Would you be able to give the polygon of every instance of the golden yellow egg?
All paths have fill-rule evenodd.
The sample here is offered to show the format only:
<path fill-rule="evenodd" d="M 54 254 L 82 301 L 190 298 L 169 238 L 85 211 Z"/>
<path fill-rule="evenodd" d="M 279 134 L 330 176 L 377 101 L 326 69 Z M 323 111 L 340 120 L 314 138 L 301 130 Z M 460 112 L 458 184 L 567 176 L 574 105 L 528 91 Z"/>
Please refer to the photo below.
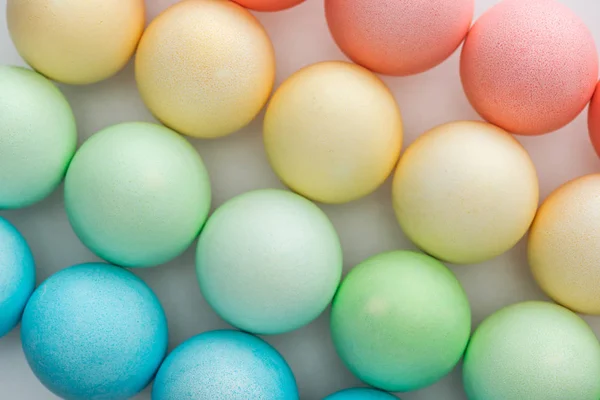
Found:
<path fill-rule="evenodd" d="M 378 77 L 362 67 L 346 62 L 331 61 L 315 64 L 304 68 L 289 77 L 277 90 L 267 108 L 264 124 L 264 141 L 267 154 L 273 169 L 282 181 L 293 190 L 311 199 L 325 203 L 344 203 L 360 198 L 372 192 L 384 182 L 395 166 L 401 149 L 403 133 L 401 114 L 392 93 Z"/>
<path fill-rule="evenodd" d="M 53 80 L 69 84 L 88 84 L 97 82 L 113 76 L 125 66 L 133 54 L 144 29 L 145 19 L 144 0 L 8 0 L 6 13 L 9 32 L 17 50 L 23 59 L 34 69 Z"/>
<path fill-rule="evenodd" d="M 141 39 L 136 58 L 136 78 L 142 98 L 149 109 L 162 123 L 179 132 L 190 136 L 204 138 L 215 138 L 235 132 L 251 122 L 265 105 L 273 87 L 275 75 L 275 60 L 273 47 L 267 33 L 257 19 L 244 8 L 232 2 L 223 0 L 186 0 L 173 5 L 157 17 L 149 26 Z"/>
<path fill-rule="evenodd" d="M 439 259 L 457 264 L 472 264 L 493 258 L 511 249 L 526 233 L 535 215 L 539 198 L 539 187 L 535 168 L 528 154 L 515 138 L 503 130 L 488 123 L 469 121 L 461 121 L 441 125 L 425 133 L 407 148 L 398 165 L 393 184 L 393 204 L 400 225 L 407 236 L 421 249 Z"/>
<path fill-rule="evenodd" d="M 577 312 L 600 315 L 600 173 L 578 178 L 563 185 L 553 192 L 542 204 L 531 228 L 528 245 L 528 254 L 530 266 L 534 277 L 544 292 L 558 303 Z"/>

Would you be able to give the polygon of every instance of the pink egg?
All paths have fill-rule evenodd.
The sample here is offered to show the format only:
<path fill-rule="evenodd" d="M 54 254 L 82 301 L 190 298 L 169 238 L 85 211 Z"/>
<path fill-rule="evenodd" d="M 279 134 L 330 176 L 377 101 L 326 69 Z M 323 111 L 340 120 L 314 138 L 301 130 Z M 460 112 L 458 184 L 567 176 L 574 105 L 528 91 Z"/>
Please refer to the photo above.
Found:
<path fill-rule="evenodd" d="M 590 138 L 596 152 L 600 157 L 600 82 L 597 83 L 596 89 L 589 106 L 588 115 L 588 126 Z"/>
<path fill-rule="evenodd" d="M 467 97 L 477 112 L 488 121 L 514 133 L 526 135 L 538 135 L 557 130 L 572 121 L 585 107 L 592 95 L 598 76 L 598 56 L 592 35 L 581 19 L 567 7 L 555 0 L 504 0 L 490 9 L 478 19 L 467 36 L 461 56 L 461 77 Z"/>
<path fill-rule="evenodd" d="M 375 72 L 388 75 L 403 76 L 423 72 L 436 66 L 449 57 L 458 47 L 467 33 L 471 23 L 474 11 L 474 0 L 325 0 L 326 17 L 331 34 L 342 51 L 354 62 Z"/>
<path fill-rule="evenodd" d="M 246 8 L 258 11 L 278 11 L 293 7 L 301 3 L 306 0 L 232 0 L 235 2 Z"/>

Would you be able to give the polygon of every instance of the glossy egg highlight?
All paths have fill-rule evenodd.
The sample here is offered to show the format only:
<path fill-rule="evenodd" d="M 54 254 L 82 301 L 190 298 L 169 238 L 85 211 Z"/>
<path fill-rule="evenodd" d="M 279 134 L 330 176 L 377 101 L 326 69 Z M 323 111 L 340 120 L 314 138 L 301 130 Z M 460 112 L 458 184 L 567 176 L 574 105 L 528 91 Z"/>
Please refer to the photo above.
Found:
<path fill-rule="evenodd" d="M 460 74 L 465 92 L 473 107 L 484 119 L 513 133 L 528 135 L 538 135 L 557 130 L 572 121 L 584 108 L 592 96 L 598 77 L 598 55 L 592 34 L 581 19 L 565 5 L 556 0 L 503 0 L 483 14 L 474 24 L 466 39 L 461 56 Z"/>
<path fill-rule="evenodd" d="M 213 0 L 186 0 L 174 4 L 152 21 L 142 37 L 136 56 L 135 74 L 141 97 L 154 116 L 167 126 L 185 135 L 203 138 L 213 138 L 228 135 L 242 128 L 251 122 L 265 105 L 273 87 L 275 75 L 275 59 L 273 47 L 266 32 L 258 20 L 247 10 L 231 1 Z"/>
<path fill-rule="evenodd" d="M 275 11 L 279 11 L 293 7 L 300 4 L 306 0 L 232 0 L 234 1 L 242 6 L 256 11 L 269 12 Z"/>
<path fill-rule="evenodd" d="M 36 70 L 51 79 L 68 84 L 90 84 L 112 77 L 125 66 L 135 51 L 144 28 L 145 20 L 145 11 L 144 0 L 26 0 L 7 0 L 6 16 L 9 32 L 17 50 L 24 60 Z"/>
<path fill-rule="evenodd" d="M 474 13 L 474 0 L 339 0 L 325 0 L 326 17 L 331 34 L 339 47 L 353 61 L 377 73 L 400 76 L 416 74 L 433 68 L 449 57 L 460 45 L 469 29 Z"/>
<path fill-rule="evenodd" d="M 393 204 L 398 221 L 405 234 L 422 250 L 439 259 L 456 264 L 471 264 L 489 260 L 511 249 L 527 232 L 537 210 L 539 195 L 539 188 L 536 170 L 527 152 L 512 135 L 497 127 L 483 122 L 459 121 L 438 126 L 420 136 L 405 152 L 400 160 L 393 181 Z"/>
<path fill-rule="evenodd" d="M 594 94 L 589 105 L 588 114 L 588 129 L 591 142 L 597 155 L 600 157 L 600 88 L 600 81 L 596 87 Z"/>

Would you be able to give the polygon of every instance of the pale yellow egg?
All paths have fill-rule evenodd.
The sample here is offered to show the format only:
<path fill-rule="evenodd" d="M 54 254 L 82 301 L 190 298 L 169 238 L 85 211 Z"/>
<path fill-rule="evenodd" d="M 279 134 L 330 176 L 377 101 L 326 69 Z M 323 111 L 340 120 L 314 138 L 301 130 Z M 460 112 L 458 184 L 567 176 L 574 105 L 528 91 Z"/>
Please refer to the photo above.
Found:
<path fill-rule="evenodd" d="M 141 39 L 136 58 L 136 78 L 141 96 L 147 106 L 157 119 L 176 131 L 193 137 L 212 138 L 223 136 L 237 131 L 251 122 L 265 105 L 272 90 L 275 76 L 275 60 L 273 46 L 266 32 L 258 20 L 244 8 L 230 1 L 218 0 L 186 0 L 173 5 L 157 17 L 149 26 Z"/>
<path fill-rule="evenodd" d="M 393 204 L 399 222 L 406 235 L 421 249 L 439 259 L 457 264 L 468 264 L 480 262 L 493 258 L 511 249 L 526 233 L 535 215 L 539 198 L 539 186 L 535 168 L 528 154 L 515 138 L 500 128 L 482 122 L 460 121 L 439 126 L 425 133 L 409 146 L 399 162 L 393 183 Z"/>
<path fill-rule="evenodd" d="M 315 64 L 304 68 L 289 77 L 276 91 L 267 109 L 264 124 L 264 139 L 267 155 L 274 170 L 281 180 L 293 190 L 311 199 L 325 203 L 345 203 L 367 195 L 379 187 L 391 173 L 398 159 L 402 143 L 403 132 L 401 114 L 392 93 L 378 77 L 362 67 L 346 62 L 331 61 Z"/>
<path fill-rule="evenodd" d="M 50 79 L 69 84 L 90 84 L 109 78 L 122 69 L 134 53 L 144 28 L 145 20 L 144 0 L 8 0 L 6 13 L 9 32 L 17 50 L 23 59 L 33 68 Z"/>

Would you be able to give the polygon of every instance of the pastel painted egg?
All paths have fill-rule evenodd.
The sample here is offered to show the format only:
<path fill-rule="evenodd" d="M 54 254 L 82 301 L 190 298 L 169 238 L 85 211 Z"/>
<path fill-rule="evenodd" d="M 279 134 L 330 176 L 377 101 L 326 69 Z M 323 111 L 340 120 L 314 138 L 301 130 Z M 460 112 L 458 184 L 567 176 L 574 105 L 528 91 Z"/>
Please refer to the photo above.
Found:
<path fill-rule="evenodd" d="M 26 207 L 38 202 L 50 195 L 62 181 L 72 157 L 76 150 L 77 134 L 75 119 L 68 102 L 56 86 L 39 74 L 25 68 L 9 66 L 0 66 L 0 140 L 0 209 L 9 209 Z"/>
<path fill-rule="evenodd" d="M 35 287 L 35 280 L 36 276 L 34 259 L 26 241 L 17 229 L 5 219 L 0 216 L 0 338 L 10 332 L 18 323 L 21 319 L 22 313 Z"/>
<path fill-rule="evenodd" d="M 542 302 L 526 302 L 509 306 L 489 316 L 475 331 L 465 354 L 463 369 L 464 387 L 469 400 L 544 400 L 551 399 L 588 400 L 600 398 L 600 382 L 597 378 L 600 373 L 600 345 L 594 333 L 586 323 L 575 314 L 558 305 Z"/>
<path fill-rule="evenodd" d="M 248 125 L 262 109 L 271 93 L 275 77 L 275 59 L 273 46 L 266 32 L 258 20 L 244 8 L 230 1 L 212 0 L 184 0 L 173 5 L 153 20 L 143 35 L 136 56 L 135 73 L 139 91 L 146 105 L 156 118 L 171 128 L 185 135 L 203 138 L 213 138 L 228 135 Z"/>
<path fill-rule="evenodd" d="M 211 201 L 211 191 L 208 173 L 200 157 L 192 145 L 176 133 L 160 125 L 139 122 L 118 124 L 104 129 L 96 133 L 83 144 L 74 157 L 68 170 L 65 182 L 65 206 L 69 220 L 76 234 L 85 245 L 100 257 L 112 263 L 127 267 L 148 267 L 166 263 L 181 254 L 196 238 L 208 215 Z"/>
<path fill-rule="evenodd" d="M 546 199 L 540 208 L 531 228 L 528 245 L 528 255 L 530 267 L 534 277 L 545 293 L 557 302 L 576 312 L 600 315 L 600 299 L 597 294 L 600 283 L 600 233 L 598 229 L 600 222 L 600 197 L 600 174 L 593 174 L 576 179 L 561 186 Z"/>
<path fill-rule="evenodd" d="M 589 106 L 588 115 L 588 128 L 591 141 L 597 155 L 600 156 L 600 88 L 600 81 L 596 87 L 594 96 L 593 96 Z"/>
<path fill-rule="evenodd" d="M 149 384 L 163 359 L 167 349 L 167 320 L 158 299 L 147 285 L 133 274 L 121 268 L 101 263 L 91 263 L 78 265 L 59 271 L 40 285 L 26 306 L 22 321 L 21 338 L 26 359 L 37 378 L 53 393 L 62 398 L 72 400 L 91 400 L 100 399 L 123 400 L 130 399 Z"/>
<path fill-rule="evenodd" d="M 377 255 L 368 259 L 352 269 L 342 283 L 334 299 L 331 316 L 331 334 L 337 352 L 350 371 L 367 384 L 388 391 L 411 391 L 420 389 L 435 383 L 449 373 L 461 358 L 470 335 L 471 317 L 469 302 L 458 280 L 442 263 L 427 255 L 406 251 L 396 251 Z"/>
<path fill-rule="evenodd" d="M 345 203 L 365 196 L 376 190 L 387 178 L 392 171 L 398 159 L 402 144 L 403 132 L 401 115 L 393 95 L 379 78 L 364 68 L 350 63 L 333 61 L 315 64 L 300 70 L 287 79 L 276 91 L 267 109 L 264 124 L 264 143 L 271 166 L 282 181 L 293 190 L 310 199 L 325 203 Z"/>
<path fill-rule="evenodd" d="M 474 14 L 474 0 L 377 0 L 325 0 L 325 10 L 330 32 L 340 49 L 353 61 L 377 73 L 400 76 L 416 74 L 431 69 L 444 61 L 458 48 L 468 31 Z"/>
<path fill-rule="evenodd" d="M 528 135 L 538 135 L 557 130 L 572 121 L 582 111 L 592 96 L 598 77 L 598 55 L 592 34 L 581 19 L 566 6 L 555 0 L 503 0 L 483 14 L 474 24 L 467 37 L 462 51 L 460 71 L 464 90 L 473 107 L 484 119 L 513 133 Z"/>
<path fill-rule="evenodd" d="M 238 196 L 226 202 L 215 211 L 209 219 L 199 238 L 196 256 L 196 269 L 201 290 L 206 300 L 223 319 L 232 325 L 249 332 L 261 334 L 279 334 L 294 330 L 307 324 L 319 316 L 329 304 L 340 282 L 342 271 L 342 250 L 336 231 L 327 217 L 317 206 L 299 195 L 284 190 L 256 190 Z"/>
<path fill-rule="evenodd" d="M 374 389 L 366 388 L 350 388 L 352 389 L 347 389 L 337 392 L 326 397 L 322 400 L 399 400 L 397 397 L 385 392 Z"/>
<path fill-rule="evenodd" d="M 405 152 L 398 165 L 393 183 L 393 203 L 397 218 L 404 232 L 419 248 L 438 259 L 457 264 L 469 264 L 482 262 L 493 258 L 511 249 L 527 232 L 537 210 L 539 195 L 538 179 L 534 165 L 525 149 L 510 134 L 499 128 L 483 122 L 459 121 L 438 126 L 420 136 Z"/>
<path fill-rule="evenodd" d="M 253 10 L 266 12 L 267 11 L 278 11 L 290 8 L 295 6 L 305 1 L 306 0 L 233 0 L 242 6 Z"/>
<path fill-rule="evenodd" d="M 69 84 L 90 84 L 109 78 L 124 68 L 135 51 L 145 25 L 145 8 L 143 0 L 26 0 L 7 0 L 6 16 L 9 32 L 16 48 L 23 59 L 33 68 L 50 79 Z"/>
<path fill-rule="evenodd" d="M 267 343 L 259 338 L 246 333 L 230 330 L 206 332 L 189 339 L 179 346 L 166 358 L 157 375 L 153 385 L 152 400 L 247 399 L 299 400 L 299 396 L 294 376 L 289 366 L 279 353 Z"/>

